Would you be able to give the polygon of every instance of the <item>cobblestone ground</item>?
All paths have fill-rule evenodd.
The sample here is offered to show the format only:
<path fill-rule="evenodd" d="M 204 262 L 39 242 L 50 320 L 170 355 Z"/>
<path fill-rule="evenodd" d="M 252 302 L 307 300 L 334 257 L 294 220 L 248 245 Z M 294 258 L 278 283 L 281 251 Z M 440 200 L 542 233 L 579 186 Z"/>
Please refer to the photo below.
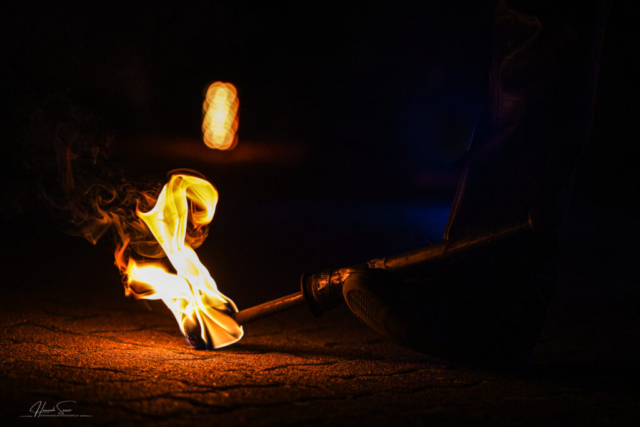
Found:
<path fill-rule="evenodd" d="M 127 425 L 142 424 L 163 425 L 205 423 L 212 425 L 257 425 L 334 424 L 363 425 L 375 422 L 388 425 L 418 424 L 439 425 L 482 423 L 532 425 L 599 424 L 629 422 L 640 420 L 638 366 L 632 361 L 611 354 L 638 340 L 638 331 L 622 330 L 612 337 L 563 335 L 561 326 L 552 336 L 544 336 L 536 351 L 537 363 L 528 371 L 496 373 L 432 358 L 404 349 L 383 340 L 356 321 L 345 308 L 317 320 L 302 309 L 247 326 L 245 338 L 236 345 L 215 352 L 190 350 L 169 313 L 161 310 L 148 311 L 141 304 L 129 301 L 116 305 L 100 303 L 78 305 L 60 301 L 53 305 L 3 312 L 0 326 L 2 339 L 0 373 L 5 421 L 12 423 L 24 422 L 35 402 L 45 402 L 48 410 L 59 402 L 74 415 L 91 415 L 90 423 Z M 601 354 L 589 349 L 595 339 Z M 46 420 L 65 424 L 70 420 L 57 418 Z"/>

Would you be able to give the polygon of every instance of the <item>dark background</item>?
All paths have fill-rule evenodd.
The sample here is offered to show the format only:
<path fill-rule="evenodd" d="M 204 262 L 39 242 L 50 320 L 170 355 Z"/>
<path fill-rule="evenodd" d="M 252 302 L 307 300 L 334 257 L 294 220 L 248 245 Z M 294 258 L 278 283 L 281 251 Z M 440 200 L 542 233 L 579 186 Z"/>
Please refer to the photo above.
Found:
<path fill-rule="evenodd" d="M 60 162 L 51 147 L 63 124 L 63 135 L 88 149 L 106 140 L 112 141 L 105 165 L 136 183 L 166 180 L 166 173 L 179 167 L 199 170 L 219 189 L 220 199 L 207 241 L 196 251 L 224 293 L 242 309 L 298 290 L 299 274 L 346 266 L 416 248 L 441 239 L 466 151 L 485 95 L 490 55 L 491 5 L 451 0 L 444 5 L 351 7 L 320 4 L 240 6 L 234 3 L 179 2 L 171 6 L 146 1 L 119 5 L 74 2 L 58 6 L 13 1 L 0 13 L 0 74 L 1 250 L 0 316 L 2 345 L 3 413 L 22 414 L 37 399 L 77 399 L 98 421 L 160 422 L 166 406 L 152 377 L 109 383 L 112 371 L 148 372 L 156 379 L 180 378 L 179 386 L 193 380 L 181 355 L 187 351 L 199 364 L 204 353 L 188 350 L 162 303 L 147 305 L 125 298 L 119 273 L 113 262 L 113 244 L 107 236 L 95 246 L 70 234 L 64 213 L 42 200 L 41 189 L 59 187 Z M 578 171 L 570 212 L 560 240 L 560 282 L 530 370 L 506 377 L 438 362 L 381 340 L 358 324 L 344 307 L 315 320 L 304 308 L 246 327 L 246 337 L 237 345 L 216 353 L 194 369 L 214 374 L 216 362 L 228 360 L 210 394 L 215 395 L 234 380 L 238 369 L 249 369 L 237 400 L 261 422 L 279 424 L 287 413 L 304 413 L 287 421 L 304 422 L 316 411 L 328 423 L 354 423 L 371 424 L 382 408 L 390 425 L 435 417 L 449 426 L 449 418 L 524 424 L 524 420 L 610 422 L 637 420 L 640 344 L 637 247 L 638 141 L 638 8 L 621 1 L 613 5 L 605 34 L 593 129 Z M 207 85 L 221 79 L 237 86 L 240 100 L 239 144 L 231 153 L 206 149 L 201 136 L 202 102 Z M 347 381 L 377 380 L 358 392 L 381 399 L 366 404 L 347 386 L 326 382 L 342 370 Z M 210 412 L 229 411 L 230 424 L 238 423 L 232 400 L 219 407 L 200 402 L 201 416 L 211 422 Z M 268 407 L 272 396 L 281 396 L 261 382 L 276 380 L 286 392 L 285 406 Z M 192 413 L 181 400 L 171 421 L 186 423 Z M 413 362 L 420 364 L 415 381 L 402 374 Z M 113 331 L 113 342 L 95 338 L 106 329 Z M 392 376 L 380 371 L 382 365 L 398 368 Z M 132 398 L 131 390 L 142 390 L 140 399 Z M 290 368 L 265 368 L 268 362 Z M 403 392 L 416 387 L 416 398 Z"/>
<path fill-rule="evenodd" d="M 491 6 L 468 2 L 447 2 L 446 6 L 426 3 L 416 7 L 300 5 L 293 7 L 181 2 L 173 6 L 134 2 L 128 5 L 75 4 L 48 6 L 18 3 L 8 6 L 2 18 L 2 126 L 3 214 L 9 242 L 3 264 L 11 275 L 4 289 L 86 291 L 94 288 L 120 295 L 118 272 L 112 265 L 109 242 L 101 242 L 96 249 L 61 232 L 51 210 L 36 197 L 39 175 L 27 159 L 39 156 L 24 127 L 35 126 L 33 112 L 58 97 L 97 119 L 113 138 L 111 161 L 133 180 L 142 181 L 177 168 L 194 168 L 205 174 L 222 194 L 208 242 L 198 251 L 222 289 L 242 307 L 296 290 L 299 273 L 343 266 L 421 246 L 429 239 L 440 240 L 464 156 L 486 91 L 490 49 Z M 600 293 L 629 292 L 635 279 L 635 256 L 637 173 L 638 53 L 631 6 L 620 2 L 614 6 L 606 32 L 593 131 L 579 170 L 563 254 L 573 263 L 566 280 L 575 283 L 579 294 L 586 285 Z M 201 105 L 207 85 L 218 80 L 233 82 L 240 95 L 239 146 L 231 153 L 208 151 L 201 141 Z M 85 262 L 94 263 L 97 277 L 90 284 L 69 279 L 67 268 L 77 262 L 73 251 L 82 252 Z M 604 279 L 584 279 L 595 271 Z"/>

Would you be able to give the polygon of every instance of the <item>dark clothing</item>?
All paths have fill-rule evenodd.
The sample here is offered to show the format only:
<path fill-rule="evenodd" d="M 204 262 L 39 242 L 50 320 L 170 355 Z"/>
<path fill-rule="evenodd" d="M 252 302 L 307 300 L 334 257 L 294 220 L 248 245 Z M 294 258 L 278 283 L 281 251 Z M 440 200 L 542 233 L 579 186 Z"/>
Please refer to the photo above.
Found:
<path fill-rule="evenodd" d="M 594 107 L 596 81 L 608 4 L 604 1 L 567 2 L 572 4 L 558 6 L 557 2 L 499 1 L 495 10 L 492 45 L 492 65 L 486 106 L 476 127 L 445 232 L 445 240 L 493 230 L 536 213 L 542 229 L 538 240 L 494 246 L 490 249 L 455 261 L 425 275 L 419 284 L 401 285 L 399 307 L 413 307 L 401 316 L 415 328 L 405 345 L 436 355 L 493 364 L 526 364 L 546 318 L 546 306 L 555 285 L 557 246 L 554 239 L 568 204 L 575 168 L 589 135 Z"/>

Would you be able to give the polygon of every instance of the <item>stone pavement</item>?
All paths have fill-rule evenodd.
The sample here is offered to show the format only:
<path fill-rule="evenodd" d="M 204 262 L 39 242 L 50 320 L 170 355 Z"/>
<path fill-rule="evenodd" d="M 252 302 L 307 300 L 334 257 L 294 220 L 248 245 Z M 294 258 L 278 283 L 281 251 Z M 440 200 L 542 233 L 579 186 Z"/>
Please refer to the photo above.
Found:
<path fill-rule="evenodd" d="M 283 425 L 416 425 L 493 424 L 502 425 L 631 424 L 640 419 L 640 375 L 632 352 L 637 356 L 638 330 L 619 330 L 616 335 L 599 336 L 597 330 L 587 336 L 575 335 L 570 321 L 555 325 L 537 347 L 534 367 L 520 372 L 492 372 L 415 353 L 385 341 L 354 319 L 344 306 L 318 320 L 301 308 L 245 327 L 246 336 L 237 344 L 218 351 L 199 351 L 189 348 L 170 313 L 155 303 L 151 312 L 145 305 L 131 300 L 83 302 L 72 299 L 4 310 L 0 319 L 1 354 L 0 373 L 3 419 L 10 424 L 49 422 L 67 424 L 71 420 L 60 418 L 35 420 L 22 418 L 36 402 L 46 401 L 47 409 L 62 401 L 74 400 L 61 405 L 75 415 L 92 415 L 83 421 L 101 425 Z M 565 319 L 575 318 L 575 313 L 567 313 Z"/>

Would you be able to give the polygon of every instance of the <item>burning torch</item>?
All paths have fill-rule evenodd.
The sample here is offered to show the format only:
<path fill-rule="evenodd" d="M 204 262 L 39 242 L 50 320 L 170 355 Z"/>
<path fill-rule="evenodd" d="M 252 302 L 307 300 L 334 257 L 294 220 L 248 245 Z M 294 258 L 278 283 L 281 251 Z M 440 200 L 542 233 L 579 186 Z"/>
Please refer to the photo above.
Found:
<path fill-rule="evenodd" d="M 495 248 L 507 248 L 510 252 L 518 249 L 523 242 L 530 249 L 536 241 L 545 242 L 544 236 L 551 227 L 537 215 L 530 214 L 520 221 L 475 234 L 448 240 L 406 253 L 373 260 L 349 267 L 302 275 L 298 292 L 240 311 L 231 300 L 220 292 L 212 276 L 196 255 L 195 249 L 204 241 L 218 201 L 218 193 L 213 185 L 193 172 L 173 171 L 169 181 L 159 194 L 140 194 L 135 217 L 124 223 L 118 218 L 119 243 L 116 250 L 116 262 L 124 276 L 125 293 L 141 299 L 161 299 L 173 313 L 183 334 L 193 347 L 212 349 L 230 345 L 242 339 L 244 325 L 304 304 L 314 316 L 319 316 L 345 302 L 357 318 L 379 333 L 409 348 L 419 348 L 423 338 L 420 331 L 422 321 L 410 318 L 425 279 L 433 278 L 449 264 L 460 260 L 481 258 Z M 235 142 L 238 103 L 234 86 L 217 82 L 209 88 L 204 106 L 206 112 L 203 127 L 205 141 L 210 147 L 216 141 L 220 142 L 219 149 L 230 148 Z M 165 254 L 174 270 L 168 270 L 166 263 L 153 260 Z"/>

